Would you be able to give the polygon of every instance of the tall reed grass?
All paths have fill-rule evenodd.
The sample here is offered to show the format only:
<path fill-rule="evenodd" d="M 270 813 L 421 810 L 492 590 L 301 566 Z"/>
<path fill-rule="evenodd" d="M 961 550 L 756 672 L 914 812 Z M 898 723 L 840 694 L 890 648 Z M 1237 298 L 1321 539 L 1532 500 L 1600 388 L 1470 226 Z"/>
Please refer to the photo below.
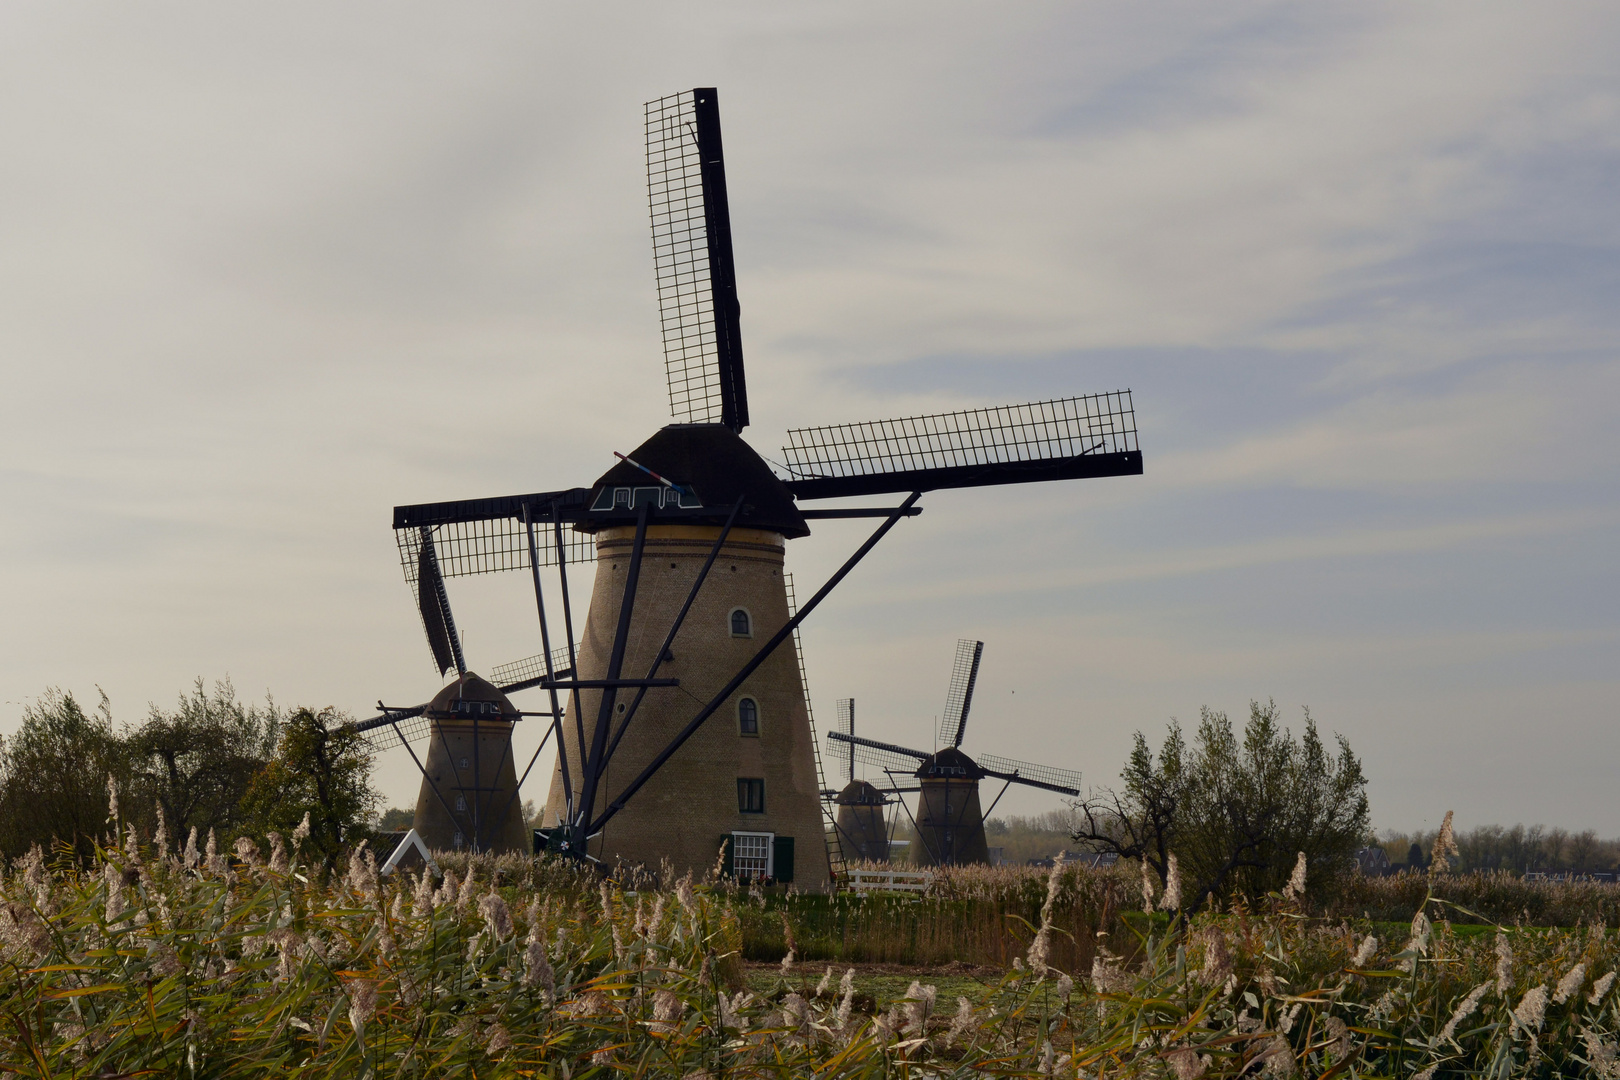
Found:
<path fill-rule="evenodd" d="M 612 883 L 556 861 L 455 859 L 446 876 L 379 880 L 371 854 L 360 852 L 341 873 L 306 864 L 277 836 L 268 854 L 240 841 L 234 859 L 191 842 L 181 854 L 126 839 L 84 865 L 31 853 L 0 880 L 0 1070 L 31 1076 L 363 1077 L 668 1076 L 939 1076 L 1199 1077 L 1370 1075 L 1430 1080 L 1439 1075 L 1620 1077 L 1615 936 L 1601 927 L 1454 933 L 1452 918 L 1478 918 L 1428 890 L 1409 929 L 1389 941 L 1303 910 L 1310 894 L 1269 897 L 1262 910 L 1128 918 L 1122 875 L 950 872 L 939 878 L 938 927 L 956 904 L 982 905 L 1019 929 L 993 946 L 1012 956 L 1006 977 L 980 994 L 947 1002 L 920 978 L 893 1007 L 866 1016 L 855 1010 L 854 972 L 802 961 L 812 931 L 760 894 L 684 879 Z M 773 991 L 751 994 L 736 977 L 749 923 L 768 915 L 780 925 L 789 952 Z M 1089 951 L 1090 963 L 1076 971 L 1064 959 Z M 853 913 L 881 923 L 879 903 Z"/>
<path fill-rule="evenodd" d="M 1122 870 L 1091 871 L 1075 866 L 1058 869 L 1056 894 L 1048 905 L 1050 871 L 1028 867 L 938 867 L 927 895 L 868 893 L 865 897 L 844 893 L 832 897 L 786 891 L 738 890 L 742 901 L 736 905 L 743 936 L 744 956 L 751 960 L 779 960 L 788 950 L 782 915 L 793 925 L 800 958 L 849 962 L 879 962 L 933 966 L 952 962 L 1006 968 L 1028 950 L 1044 906 L 1056 934 L 1052 936 L 1053 965 L 1070 971 L 1088 969 L 1097 933 L 1121 929 L 1120 915 L 1138 905 L 1136 879 Z"/>
<path fill-rule="evenodd" d="M 1454 905 L 1453 916 L 1459 922 L 1516 924 L 1552 927 L 1576 927 L 1596 924 L 1620 929 L 1620 885 L 1591 881 L 1526 880 L 1508 871 L 1477 871 L 1464 874 L 1431 876 L 1421 872 L 1407 872 L 1378 879 L 1352 875 L 1342 885 L 1326 909 L 1330 914 L 1390 921 L 1408 921 L 1432 892 L 1435 897 Z M 1471 913 L 1459 915 L 1457 907 Z"/>

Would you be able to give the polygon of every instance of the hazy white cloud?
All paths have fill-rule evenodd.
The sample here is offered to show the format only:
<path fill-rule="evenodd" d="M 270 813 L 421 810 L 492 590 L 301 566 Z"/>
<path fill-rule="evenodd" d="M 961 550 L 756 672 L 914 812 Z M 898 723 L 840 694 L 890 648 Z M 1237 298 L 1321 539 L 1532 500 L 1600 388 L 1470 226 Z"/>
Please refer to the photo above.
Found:
<path fill-rule="evenodd" d="M 1104 5 L 525 6 L 10 6 L 0 56 L 0 352 L 6 377 L 0 484 L 11 524 L 0 544 L 8 611 L 0 684 L 11 711 L 49 685 L 108 692 L 126 720 L 191 682 L 230 673 L 244 693 L 349 707 L 425 697 L 435 686 L 386 523 L 393 504 L 584 483 L 666 419 L 643 191 L 641 102 L 695 83 L 721 87 L 757 446 L 772 455 L 785 427 L 1135 386 L 1149 473 L 1138 480 L 932 495 L 805 629 L 816 702 L 858 694 L 878 732 L 930 732 L 956 636 L 985 636 L 998 753 L 1055 756 L 1099 779 L 1112 775 L 1131 729 L 1273 693 L 1350 735 L 1367 759 L 1379 821 L 1410 822 L 1443 803 L 1480 819 L 1544 818 L 1620 832 L 1613 808 L 1571 799 L 1557 765 L 1575 739 L 1614 728 L 1615 289 L 1620 286 L 1620 217 L 1610 188 L 1620 152 L 1619 18 L 1607 7 Z M 454 582 L 469 649 L 496 662 L 536 651 L 515 581 Z M 803 592 L 858 542 L 855 526 L 827 525 L 791 552 Z M 1558 735 L 1515 759 L 1497 754 L 1529 712 Z M 1457 779 L 1411 770 L 1411 738 L 1446 746 Z M 409 763 L 385 761 L 392 798 L 412 791 Z M 1476 802 L 1482 774 L 1501 780 L 1499 805 Z"/>

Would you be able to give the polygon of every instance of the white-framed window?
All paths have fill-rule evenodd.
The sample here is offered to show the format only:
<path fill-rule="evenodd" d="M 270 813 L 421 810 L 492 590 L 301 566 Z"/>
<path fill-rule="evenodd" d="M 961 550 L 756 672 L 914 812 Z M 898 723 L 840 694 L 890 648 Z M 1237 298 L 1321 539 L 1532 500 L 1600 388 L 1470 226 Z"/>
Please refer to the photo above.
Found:
<path fill-rule="evenodd" d="M 737 708 L 738 725 L 740 734 L 747 736 L 758 736 L 760 731 L 759 722 L 759 709 L 757 701 L 751 697 L 743 697 L 738 701 Z"/>
<path fill-rule="evenodd" d="M 455 802 L 455 809 L 459 812 L 465 811 L 467 807 L 465 795 L 461 794 L 457 794 Z"/>
<path fill-rule="evenodd" d="M 453 841 L 453 845 L 456 850 L 460 850 L 464 844 L 464 836 L 462 832 L 458 831 L 454 834 Z"/>
<path fill-rule="evenodd" d="M 734 832 L 732 836 L 733 848 L 733 872 L 740 880 L 761 879 L 773 876 L 773 849 L 774 833 Z"/>
<path fill-rule="evenodd" d="M 746 609 L 738 607 L 732 610 L 729 617 L 731 636 L 736 637 L 748 638 L 752 637 L 752 622 L 750 614 Z"/>

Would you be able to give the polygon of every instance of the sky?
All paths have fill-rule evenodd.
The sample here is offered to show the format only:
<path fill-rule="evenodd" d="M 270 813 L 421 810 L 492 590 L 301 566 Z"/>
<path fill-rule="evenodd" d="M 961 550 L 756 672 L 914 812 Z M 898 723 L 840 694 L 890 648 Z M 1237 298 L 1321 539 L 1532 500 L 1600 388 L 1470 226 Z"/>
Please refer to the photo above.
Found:
<path fill-rule="evenodd" d="M 0 735 L 52 686 L 136 723 L 201 679 L 229 679 L 242 697 L 347 710 L 426 700 L 439 686 L 388 527 L 393 505 L 585 485 L 668 419 L 644 187 L 642 103 L 696 85 L 720 90 L 755 448 L 775 458 L 785 429 L 1131 388 L 1144 476 L 930 494 L 803 626 L 809 689 L 824 730 L 839 698 L 855 697 L 864 734 L 912 745 L 932 739 L 958 637 L 987 642 L 965 749 L 1081 770 L 1090 786 L 1115 784 L 1133 735 L 1274 699 L 1295 731 L 1309 714 L 1361 757 L 1378 828 L 1535 822 L 1620 835 L 1611 775 L 1620 750 L 1620 426 L 1620 198 L 1620 12 L 1611 5 L 959 4 L 58 4 L 18 2 L 0 11 L 0 491 L 9 525 L 0 534 Z M 527 582 L 506 576 L 452 580 L 450 592 L 473 670 L 539 652 Z M 863 539 L 870 522 L 824 522 L 787 554 L 803 597 Z M 414 803 L 417 775 L 397 749 L 379 759 L 376 778 L 391 804 Z M 997 813 L 1055 810 L 1057 798 L 1018 790 Z"/>

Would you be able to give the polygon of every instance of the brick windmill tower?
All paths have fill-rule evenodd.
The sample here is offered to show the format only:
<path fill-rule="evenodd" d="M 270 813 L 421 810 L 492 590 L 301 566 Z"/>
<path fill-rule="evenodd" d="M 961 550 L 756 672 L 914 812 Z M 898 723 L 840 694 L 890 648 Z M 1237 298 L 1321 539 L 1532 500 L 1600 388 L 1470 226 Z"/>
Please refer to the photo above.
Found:
<path fill-rule="evenodd" d="M 511 496 L 395 507 L 394 526 L 407 578 L 418 594 L 442 598 L 445 578 L 511 570 L 530 572 L 543 652 L 493 671 L 491 683 L 503 696 L 534 688 L 548 694 L 547 709 L 501 713 L 512 720 L 543 717 L 560 750 L 545 802 L 546 842 L 554 850 L 612 865 L 673 863 L 678 870 L 708 868 L 723 848 L 733 874 L 826 887 L 841 862 L 830 812 L 824 814 L 816 743 L 799 664 L 784 642 L 871 549 L 931 490 L 1141 473 L 1130 391 L 944 414 L 789 431 L 781 476 L 740 437 L 749 422 L 717 94 L 701 87 L 648 103 L 645 127 L 655 264 L 673 423 L 654 433 L 589 486 Z M 784 572 L 787 541 L 808 535 L 812 520 L 880 518 L 875 530 L 801 608 L 792 611 Z M 568 585 L 569 566 L 594 562 L 591 598 L 577 648 Z M 407 746 L 429 708 L 389 709 L 360 728 L 393 730 Z M 907 496 L 892 507 L 805 507 L 807 502 L 887 493 Z M 422 608 L 431 643 L 435 620 L 450 625 L 448 600 Z M 541 569 L 555 567 L 560 587 L 549 612 Z M 441 803 L 430 768 L 425 767 L 423 805 Z M 553 621 L 560 606 L 564 645 L 553 647 Z"/>

